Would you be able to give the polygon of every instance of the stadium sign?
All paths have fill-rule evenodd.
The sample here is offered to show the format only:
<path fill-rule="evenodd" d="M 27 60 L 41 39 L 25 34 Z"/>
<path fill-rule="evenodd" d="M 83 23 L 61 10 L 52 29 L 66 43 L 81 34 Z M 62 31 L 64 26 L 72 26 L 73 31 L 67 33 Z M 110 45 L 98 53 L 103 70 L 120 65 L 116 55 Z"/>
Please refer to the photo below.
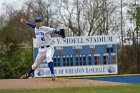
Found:
<path fill-rule="evenodd" d="M 53 40 L 53 44 L 55 48 L 55 51 L 53 59 L 54 61 L 55 71 L 55 75 L 58 76 L 68 76 L 87 75 L 93 75 L 112 74 L 116 74 L 118 73 L 117 58 L 117 41 L 116 36 L 110 35 L 101 35 L 99 36 L 88 36 L 72 37 L 68 37 L 64 39 L 60 38 L 60 37 L 51 39 Z M 50 73 L 47 62 L 44 61 L 40 66 L 35 72 L 35 77 L 49 77 L 50 75 Z M 34 40 L 33 38 L 34 56 L 34 60 L 38 52 L 38 45 L 35 38 Z"/>

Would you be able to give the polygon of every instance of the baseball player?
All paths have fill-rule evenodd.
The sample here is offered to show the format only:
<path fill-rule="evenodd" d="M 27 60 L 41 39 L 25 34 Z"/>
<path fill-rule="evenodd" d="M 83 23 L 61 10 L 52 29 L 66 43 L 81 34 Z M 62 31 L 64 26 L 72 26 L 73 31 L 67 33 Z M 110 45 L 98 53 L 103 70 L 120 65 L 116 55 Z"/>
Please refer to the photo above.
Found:
<path fill-rule="evenodd" d="M 52 78 L 53 82 L 55 80 L 54 69 L 54 64 L 52 59 L 54 52 L 54 48 L 52 44 L 51 36 L 51 32 L 52 33 L 58 34 L 62 36 L 62 38 L 65 38 L 65 34 L 63 29 L 57 30 L 56 29 L 45 26 L 43 26 L 43 19 L 40 17 L 36 17 L 34 23 L 28 22 L 27 23 L 26 19 L 22 18 L 21 17 L 20 22 L 26 24 L 34 29 L 36 37 L 39 47 L 38 53 L 34 63 L 31 67 L 27 72 L 27 73 L 21 76 L 20 79 L 25 79 L 31 76 L 31 75 L 39 66 L 43 61 L 45 59 L 47 61 L 48 65 L 49 68 L 51 73 Z"/>

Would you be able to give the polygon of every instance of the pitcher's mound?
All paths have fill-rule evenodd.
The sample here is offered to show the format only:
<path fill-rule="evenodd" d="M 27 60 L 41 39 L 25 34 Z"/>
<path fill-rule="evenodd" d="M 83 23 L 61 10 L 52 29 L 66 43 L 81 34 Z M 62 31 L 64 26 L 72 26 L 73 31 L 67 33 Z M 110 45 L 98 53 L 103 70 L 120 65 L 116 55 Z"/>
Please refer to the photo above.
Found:
<path fill-rule="evenodd" d="M 67 79 L 57 78 L 57 80 L 55 81 L 53 81 L 49 78 L 35 78 L 31 79 L 1 79 L 0 82 L 0 90 L 16 90 L 31 89 L 38 89 L 51 88 L 55 88 L 70 87 L 83 87 L 98 86 L 113 86 L 122 85 L 126 83 L 109 82 L 101 81 L 87 80 L 71 79 Z"/>

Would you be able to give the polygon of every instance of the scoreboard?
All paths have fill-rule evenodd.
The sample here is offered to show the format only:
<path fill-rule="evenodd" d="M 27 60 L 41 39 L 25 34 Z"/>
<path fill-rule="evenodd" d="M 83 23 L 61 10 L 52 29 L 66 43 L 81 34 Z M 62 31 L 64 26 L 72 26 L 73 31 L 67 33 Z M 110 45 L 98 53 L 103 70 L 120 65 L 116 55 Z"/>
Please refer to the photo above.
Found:
<path fill-rule="evenodd" d="M 72 37 L 68 37 L 64 39 L 60 38 L 62 37 L 54 38 L 52 39 L 55 50 L 55 52 L 53 58 L 55 68 L 55 75 L 58 76 L 69 76 L 88 75 L 93 75 L 112 74 L 116 74 L 118 73 L 117 60 L 117 46 L 116 37 L 112 35 L 101 35 L 99 36 L 90 36 Z M 50 75 L 50 73 L 47 62 L 44 60 L 40 66 L 35 72 L 35 77 L 49 77 Z M 37 55 L 38 51 L 38 45 L 35 38 L 34 40 L 33 38 L 34 54 L 34 60 Z"/>

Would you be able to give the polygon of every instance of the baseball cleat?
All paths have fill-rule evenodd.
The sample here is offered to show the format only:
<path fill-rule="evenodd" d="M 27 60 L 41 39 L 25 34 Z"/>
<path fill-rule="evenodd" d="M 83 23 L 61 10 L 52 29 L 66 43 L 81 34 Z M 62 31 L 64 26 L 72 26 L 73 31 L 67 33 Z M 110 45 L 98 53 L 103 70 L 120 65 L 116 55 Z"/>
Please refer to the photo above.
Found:
<path fill-rule="evenodd" d="M 52 81 L 55 81 L 56 79 L 55 75 L 52 75 Z"/>
<path fill-rule="evenodd" d="M 29 74 L 25 74 L 21 76 L 20 79 L 27 79 L 29 76 Z"/>

